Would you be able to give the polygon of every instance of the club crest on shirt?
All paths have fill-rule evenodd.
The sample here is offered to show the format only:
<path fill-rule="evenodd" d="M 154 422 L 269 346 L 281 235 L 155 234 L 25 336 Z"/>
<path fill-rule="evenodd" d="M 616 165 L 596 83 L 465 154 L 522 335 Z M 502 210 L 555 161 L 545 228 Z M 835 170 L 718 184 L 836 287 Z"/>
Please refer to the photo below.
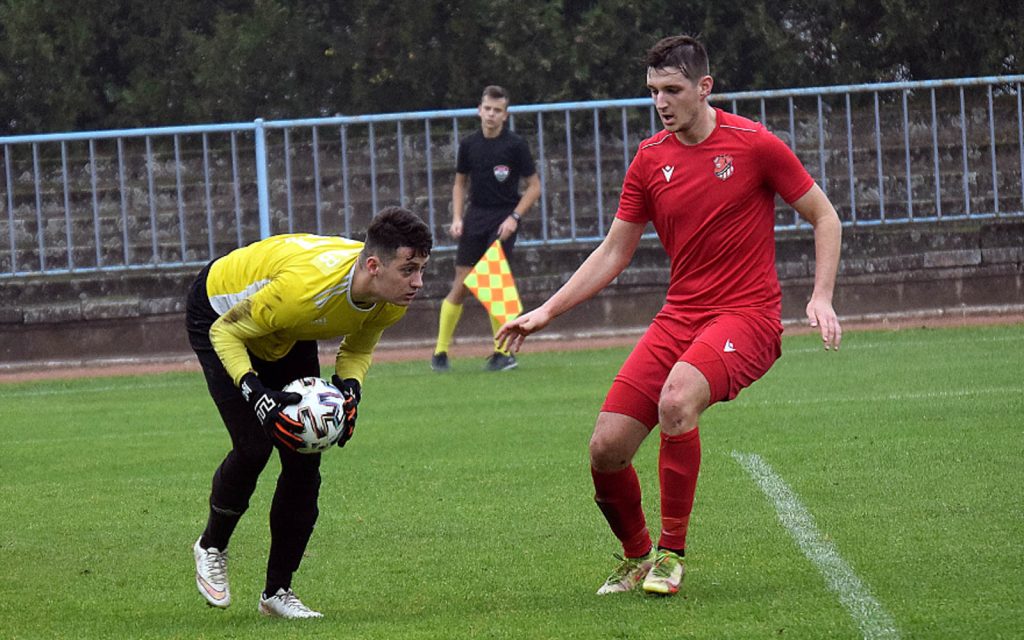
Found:
<path fill-rule="evenodd" d="M 730 177 L 734 171 L 733 158 L 729 155 L 718 155 L 713 160 L 715 176 L 724 181 Z"/>
<path fill-rule="evenodd" d="M 510 168 L 506 165 L 496 165 L 493 169 L 494 177 L 500 182 L 504 182 L 508 177 L 510 173 Z"/>

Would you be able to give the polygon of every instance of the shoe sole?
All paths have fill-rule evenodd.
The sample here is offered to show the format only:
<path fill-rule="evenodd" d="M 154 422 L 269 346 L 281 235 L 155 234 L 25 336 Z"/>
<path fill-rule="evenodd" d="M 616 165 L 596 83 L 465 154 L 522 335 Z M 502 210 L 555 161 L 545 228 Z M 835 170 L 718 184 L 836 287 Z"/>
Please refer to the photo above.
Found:
<path fill-rule="evenodd" d="M 643 592 L 654 595 L 669 596 L 678 593 L 685 575 L 685 571 L 680 577 L 679 583 L 674 586 L 668 583 L 660 582 L 649 584 L 645 581 L 642 586 Z"/>
<path fill-rule="evenodd" d="M 271 618 L 287 620 L 299 620 L 320 619 L 324 617 L 322 613 L 317 612 L 316 615 L 290 617 L 281 615 L 275 612 L 260 602 L 258 609 L 260 615 Z"/>
<path fill-rule="evenodd" d="M 679 588 L 677 585 L 674 589 L 669 586 L 664 587 L 661 585 L 653 585 L 649 586 L 645 584 L 643 587 L 644 592 L 649 594 L 663 596 L 669 596 L 678 593 Z"/>

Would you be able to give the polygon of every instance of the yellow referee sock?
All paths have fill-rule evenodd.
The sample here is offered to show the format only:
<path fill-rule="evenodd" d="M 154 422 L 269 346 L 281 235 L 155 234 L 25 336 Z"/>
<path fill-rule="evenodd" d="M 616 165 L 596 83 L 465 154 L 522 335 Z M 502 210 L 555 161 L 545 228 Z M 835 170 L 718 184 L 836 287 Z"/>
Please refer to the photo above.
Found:
<path fill-rule="evenodd" d="M 498 330 L 504 323 L 498 321 L 493 315 L 488 314 L 490 321 L 492 329 L 492 335 L 496 335 Z M 510 351 L 508 349 L 500 348 L 499 347 L 496 339 L 495 342 L 494 351 L 506 355 L 510 355 Z"/>
<path fill-rule="evenodd" d="M 444 353 L 448 351 L 456 328 L 463 311 L 463 305 L 450 303 L 446 298 L 442 303 L 440 312 L 438 336 L 434 354 Z"/>

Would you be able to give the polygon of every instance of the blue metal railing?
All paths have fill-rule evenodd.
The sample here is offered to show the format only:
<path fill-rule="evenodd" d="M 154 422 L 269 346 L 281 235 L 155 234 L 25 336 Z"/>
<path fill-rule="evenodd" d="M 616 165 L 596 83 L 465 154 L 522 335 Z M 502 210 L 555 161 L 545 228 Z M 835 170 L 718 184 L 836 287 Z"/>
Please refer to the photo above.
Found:
<path fill-rule="evenodd" d="M 440 252 L 454 246 L 446 234 L 456 151 L 460 136 L 478 128 L 475 108 L 403 113 L 0 137 L 3 153 L 0 235 L 8 241 L 0 249 L 0 277 L 198 265 L 237 246 L 274 233 L 305 231 L 358 235 L 377 209 L 399 203 L 420 212 L 434 230 Z M 1020 75 L 713 94 L 717 106 L 761 121 L 789 144 L 830 196 L 846 226 L 1024 216 L 1024 117 Z M 614 214 L 621 180 L 640 140 L 654 132 L 658 120 L 648 98 L 512 106 L 510 124 L 531 143 L 543 187 L 540 202 L 524 220 L 520 246 L 599 242 Z M 781 202 L 776 212 L 776 230 L 784 232 L 801 228 L 801 219 Z"/>

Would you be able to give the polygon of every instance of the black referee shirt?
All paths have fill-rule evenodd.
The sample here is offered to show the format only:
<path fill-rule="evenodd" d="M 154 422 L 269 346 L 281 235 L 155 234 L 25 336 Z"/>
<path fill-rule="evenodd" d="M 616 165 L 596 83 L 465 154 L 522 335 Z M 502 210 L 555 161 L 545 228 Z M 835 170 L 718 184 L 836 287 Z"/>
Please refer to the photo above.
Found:
<path fill-rule="evenodd" d="M 483 208 L 492 207 L 515 206 L 520 199 L 519 186 L 520 179 L 534 175 L 536 170 L 528 145 L 525 140 L 505 126 L 496 138 L 486 138 L 480 130 L 464 138 L 459 145 L 456 172 L 470 175 L 470 202 L 472 206 Z"/>

